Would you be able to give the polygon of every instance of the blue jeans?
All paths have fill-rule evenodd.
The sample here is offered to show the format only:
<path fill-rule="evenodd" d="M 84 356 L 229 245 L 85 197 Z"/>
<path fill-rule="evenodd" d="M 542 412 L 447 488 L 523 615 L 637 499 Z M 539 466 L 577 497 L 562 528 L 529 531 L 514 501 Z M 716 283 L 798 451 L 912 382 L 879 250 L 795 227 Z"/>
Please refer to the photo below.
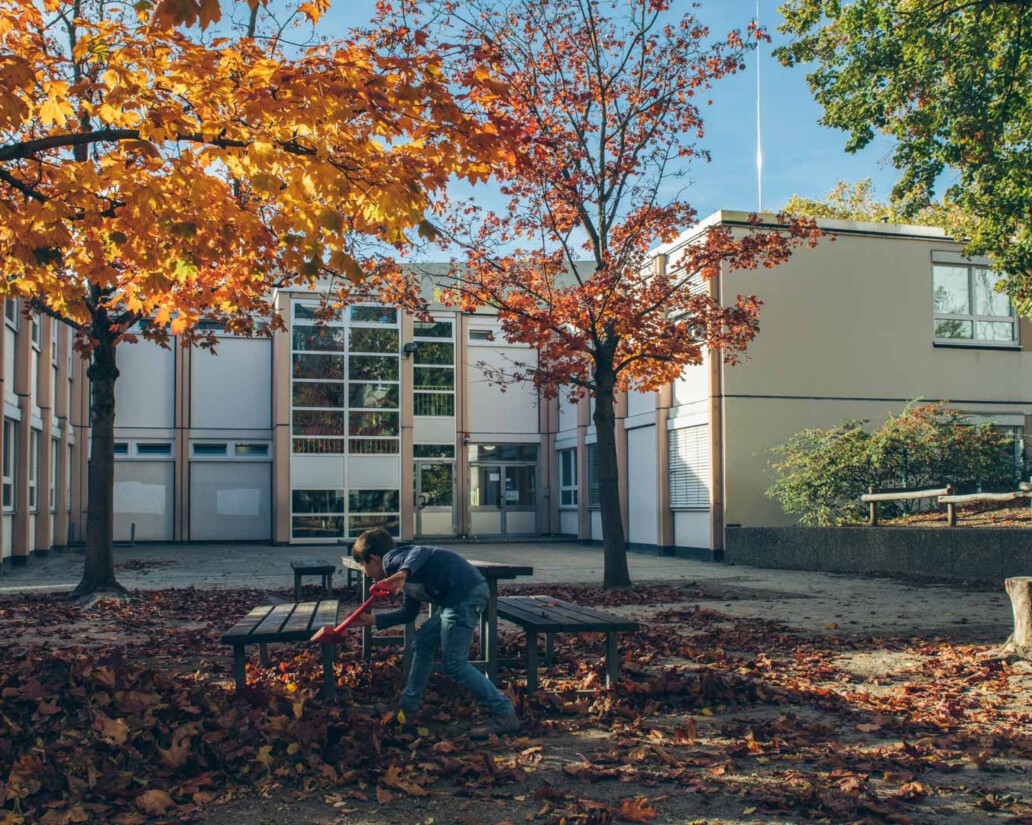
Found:
<path fill-rule="evenodd" d="M 499 716 L 505 716 L 514 712 L 513 706 L 507 697 L 500 693 L 487 677 L 470 664 L 468 658 L 474 630 L 486 605 L 489 593 L 488 585 L 483 583 L 471 590 L 465 599 L 454 607 L 437 608 L 429 619 L 416 631 L 412 666 L 399 704 L 402 709 L 411 713 L 419 707 L 423 693 L 433 668 L 435 650 L 440 642 L 442 667 L 445 675 L 470 691 L 488 714 Z"/>

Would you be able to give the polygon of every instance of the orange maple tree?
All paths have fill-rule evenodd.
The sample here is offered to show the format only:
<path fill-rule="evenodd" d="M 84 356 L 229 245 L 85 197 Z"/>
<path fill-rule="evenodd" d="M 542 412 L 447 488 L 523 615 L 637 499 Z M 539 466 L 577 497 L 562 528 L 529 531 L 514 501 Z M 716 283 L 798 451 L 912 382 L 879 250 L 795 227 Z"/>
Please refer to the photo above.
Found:
<path fill-rule="evenodd" d="M 736 233 L 720 223 L 707 227 L 659 272 L 651 266 L 652 248 L 670 242 L 696 222 L 696 212 L 678 193 L 692 161 L 704 160 L 702 111 L 713 82 L 740 70 L 751 39 L 765 36 L 752 24 L 715 42 L 692 8 L 680 15 L 667 0 L 519 0 L 507 3 L 475 0 L 434 6 L 443 35 L 461 44 L 455 66 L 472 77 L 471 96 L 498 127 L 515 160 L 501 190 L 508 202 L 501 214 L 471 206 L 452 216 L 446 238 L 467 250 L 442 295 L 468 312 L 485 305 L 497 309 L 506 338 L 531 345 L 537 359 L 494 374 L 497 381 L 531 381 L 547 398 L 567 389 L 574 398 L 590 393 L 595 399 L 599 495 L 605 559 L 604 587 L 628 586 L 625 536 L 619 499 L 614 402 L 621 391 L 651 391 L 676 379 L 686 365 L 699 364 L 708 349 L 733 363 L 757 332 L 760 301 L 750 294 L 722 301 L 703 286 L 720 271 L 781 264 L 797 243 L 813 242 L 818 233 L 812 221 L 787 218 L 777 227 Z M 392 10 L 398 30 L 426 4 L 409 3 Z"/>
<path fill-rule="evenodd" d="M 245 26 L 220 25 L 219 0 L 141 0 L 135 4 L 79 0 L 0 0 L 0 258 L 5 268 L 0 290 L 69 325 L 76 331 L 78 349 L 90 360 L 92 434 L 85 572 L 76 594 L 121 590 L 114 576 L 112 545 L 113 441 L 117 345 L 133 339 L 134 325 L 144 323 L 143 335 L 165 345 L 173 334 L 188 343 L 200 336 L 199 321 L 220 321 L 231 333 L 267 334 L 281 325 L 270 303 L 272 289 L 330 278 L 347 287 L 364 279 L 361 238 L 403 247 L 408 229 L 417 228 L 454 175 L 484 179 L 498 159 L 493 125 L 466 112 L 452 93 L 438 56 L 425 50 L 394 57 L 379 51 L 375 36 L 293 48 L 276 34 L 260 37 L 263 5 L 240 6 L 248 20 Z M 313 0 L 286 11 L 315 25 L 326 8 L 325 0 Z"/>

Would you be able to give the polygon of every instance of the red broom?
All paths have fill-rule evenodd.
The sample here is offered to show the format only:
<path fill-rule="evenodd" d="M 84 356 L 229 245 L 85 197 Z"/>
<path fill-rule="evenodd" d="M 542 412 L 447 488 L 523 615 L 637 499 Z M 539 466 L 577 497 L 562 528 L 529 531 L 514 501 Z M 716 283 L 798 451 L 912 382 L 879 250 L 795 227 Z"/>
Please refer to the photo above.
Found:
<path fill-rule="evenodd" d="M 357 618 L 361 615 L 378 599 L 391 595 L 391 591 L 376 583 L 371 586 L 369 598 L 335 627 L 325 626 L 320 629 L 311 637 L 310 641 L 324 644 L 339 643 L 344 637 L 344 633 Z"/>

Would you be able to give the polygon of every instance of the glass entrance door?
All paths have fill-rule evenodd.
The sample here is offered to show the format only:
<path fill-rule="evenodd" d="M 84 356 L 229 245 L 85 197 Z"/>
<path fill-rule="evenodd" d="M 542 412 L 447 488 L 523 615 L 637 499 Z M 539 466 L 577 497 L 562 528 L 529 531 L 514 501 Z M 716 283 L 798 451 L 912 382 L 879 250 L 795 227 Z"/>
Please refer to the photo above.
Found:
<path fill-rule="evenodd" d="M 537 533 L 536 465 L 475 464 L 471 466 L 470 499 L 471 531 L 474 535 L 516 535 Z"/>
<path fill-rule="evenodd" d="M 450 462 L 415 462 L 415 535 L 420 536 L 451 536 L 455 534 L 455 483 L 454 464 Z"/>

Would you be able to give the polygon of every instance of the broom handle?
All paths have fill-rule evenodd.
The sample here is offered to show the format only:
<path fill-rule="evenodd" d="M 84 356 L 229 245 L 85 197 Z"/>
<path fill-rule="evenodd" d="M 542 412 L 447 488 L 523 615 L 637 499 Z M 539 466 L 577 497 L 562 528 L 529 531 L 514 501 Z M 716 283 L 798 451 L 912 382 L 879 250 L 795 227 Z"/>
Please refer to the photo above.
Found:
<path fill-rule="evenodd" d="M 389 592 L 382 590 L 373 584 L 369 598 L 363 603 L 352 613 L 348 616 L 337 626 L 333 630 L 334 634 L 341 633 L 353 624 L 356 619 L 361 615 L 378 599 L 383 597 L 389 595 Z"/>

